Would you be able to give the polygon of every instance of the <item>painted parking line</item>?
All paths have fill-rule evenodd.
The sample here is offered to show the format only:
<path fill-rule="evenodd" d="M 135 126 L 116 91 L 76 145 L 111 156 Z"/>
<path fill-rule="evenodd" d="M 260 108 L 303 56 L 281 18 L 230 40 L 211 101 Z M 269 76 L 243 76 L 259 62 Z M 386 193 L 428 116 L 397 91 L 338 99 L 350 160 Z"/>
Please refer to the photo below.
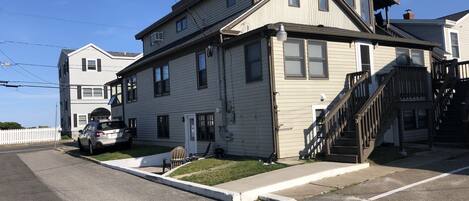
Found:
<path fill-rule="evenodd" d="M 419 185 L 433 181 L 439 179 L 449 176 L 456 173 L 464 171 L 469 169 L 469 166 L 461 168 L 436 176 L 421 181 L 398 188 L 394 190 L 378 195 L 368 199 L 366 200 L 372 201 L 380 199 L 391 195 L 405 190 Z"/>

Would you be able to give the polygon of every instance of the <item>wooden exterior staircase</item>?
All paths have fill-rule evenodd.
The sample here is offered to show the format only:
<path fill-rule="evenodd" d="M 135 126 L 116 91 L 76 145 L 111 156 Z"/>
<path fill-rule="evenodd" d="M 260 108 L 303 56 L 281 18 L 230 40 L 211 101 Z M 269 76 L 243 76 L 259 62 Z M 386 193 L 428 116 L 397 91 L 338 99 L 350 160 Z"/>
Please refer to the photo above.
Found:
<path fill-rule="evenodd" d="M 404 108 L 421 107 L 427 109 L 431 109 L 430 81 L 427 68 L 405 66 L 407 67 L 395 67 L 388 73 L 380 77 L 377 89 L 371 93 L 370 83 L 372 79 L 368 72 L 359 72 L 346 75 L 349 83 L 346 92 L 334 106 L 326 115 L 321 125 L 324 153 L 325 159 L 331 161 L 357 163 L 365 162 L 374 149 L 377 140 L 383 137 L 384 132 L 392 125 L 396 118 L 400 119 L 399 124 L 400 137 L 402 136 L 403 128 L 401 114 L 400 110 Z"/>
<path fill-rule="evenodd" d="M 468 100 L 469 94 L 469 61 L 459 62 L 455 59 L 450 61 L 443 61 L 434 63 L 432 73 L 433 86 L 434 90 L 433 92 L 435 97 L 433 110 L 434 114 L 435 135 L 434 138 L 435 143 L 439 144 L 455 146 L 466 146 L 469 144 L 468 135 L 468 124 L 469 104 Z"/>

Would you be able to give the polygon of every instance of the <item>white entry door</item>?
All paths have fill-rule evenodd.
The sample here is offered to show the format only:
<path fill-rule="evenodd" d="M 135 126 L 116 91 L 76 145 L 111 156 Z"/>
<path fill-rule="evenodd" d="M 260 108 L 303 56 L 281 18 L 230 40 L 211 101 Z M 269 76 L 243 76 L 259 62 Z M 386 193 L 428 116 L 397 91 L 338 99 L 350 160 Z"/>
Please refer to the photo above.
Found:
<path fill-rule="evenodd" d="M 371 43 L 363 42 L 357 42 L 356 45 L 357 59 L 356 57 L 357 63 L 357 71 L 369 71 L 372 76 L 372 82 L 370 86 L 370 94 L 372 94 L 377 88 L 378 84 L 376 79 L 374 75 L 375 74 L 373 60 L 373 51 L 374 49 L 372 44 Z"/>
<path fill-rule="evenodd" d="M 186 114 L 185 116 L 184 114 L 185 126 L 185 148 L 187 153 L 190 154 L 196 154 L 197 152 L 197 134 L 196 115 L 194 114 Z"/>

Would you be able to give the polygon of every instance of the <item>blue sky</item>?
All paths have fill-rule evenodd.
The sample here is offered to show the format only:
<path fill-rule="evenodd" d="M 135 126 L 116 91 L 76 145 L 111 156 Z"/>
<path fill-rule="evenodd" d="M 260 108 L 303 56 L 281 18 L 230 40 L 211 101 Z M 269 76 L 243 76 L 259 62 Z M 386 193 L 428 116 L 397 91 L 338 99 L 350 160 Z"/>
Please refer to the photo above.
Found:
<path fill-rule="evenodd" d="M 106 50 L 136 52 L 141 52 L 141 42 L 134 39 L 135 34 L 170 11 L 171 6 L 177 0 L 137 0 L 127 1 L 105 0 L 13 0 L 0 0 L 0 41 L 18 41 L 32 43 L 51 44 L 74 48 L 80 47 L 91 42 Z M 15 121 L 27 126 L 47 125 L 53 127 L 55 120 L 55 106 L 58 101 L 58 89 L 42 89 L 20 88 L 16 89 L 0 87 L 0 121 Z M 434 18 L 469 8 L 469 1 L 465 0 L 401 0 L 401 5 L 391 8 L 391 17 L 396 18 L 402 18 L 403 11 L 409 8 L 413 9 L 418 18 Z M 60 50 L 56 48 L 6 43 L 0 43 L 0 49 L 16 63 L 56 65 Z M 57 69 L 49 68 L 40 68 L 32 66 L 23 66 L 29 73 L 16 66 L 6 68 L 0 67 L 0 80 L 14 80 L 58 83 Z M 0 61 L 9 61 L 5 56 L 0 54 Z"/>

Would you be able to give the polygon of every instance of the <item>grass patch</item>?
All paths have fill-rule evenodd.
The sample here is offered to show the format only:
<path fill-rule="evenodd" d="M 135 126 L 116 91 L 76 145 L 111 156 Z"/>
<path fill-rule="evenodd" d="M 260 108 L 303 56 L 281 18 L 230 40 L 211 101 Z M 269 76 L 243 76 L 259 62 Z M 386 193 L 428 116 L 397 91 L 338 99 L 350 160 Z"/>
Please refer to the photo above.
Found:
<path fill-rule="evenodd" d="M 425 149 L 406 147 L 405 150 L 407 152 L 407 156 L 402 156 L 399 152 L 399 148 L 391 145 L 383 145 L 385 146 L 376 147 L 373 152 L 368 159 L 368 161 L 372 164 L 378 164 L 382 165 L 390 162 L 408 157 L 413 155 L 418 152 L 425 151 Z"/>
<path fill-rule="evenodd" d="M 102 153 L 96 155 L 90 156 L 93 158 L 100 161 L 104 161 L 115 160 L 131 158 L 139 157 L 158 154 L 167 152 L 172 151 L 170 147 L 157 146 L 141 145 L 135 145 L 130 149 L 123 149 L 111 148 L 103 150 L 102 149 Z"/>
<path fill-rule="evenodd" d="M 61 135 L 61 140 L 71 140 L 72 138 L 68 135 Z"/>
<path fill-rule="evenodd" d="M 182 176 L 181 180 L 193 182 L 211 186 L 236 180 L 254 175 L 279 169 L 286 167 L 288 166 L 284 164 L 263 165 L 263 162 L 253 159 L 231 158 L 233 159 L 206 159 L 192 162 L 192 163 L 182 167 L 178 169 L 170 175 L 171 177 L 184 175 L 185 174 L 190 174 L 187 176 Z"/>

